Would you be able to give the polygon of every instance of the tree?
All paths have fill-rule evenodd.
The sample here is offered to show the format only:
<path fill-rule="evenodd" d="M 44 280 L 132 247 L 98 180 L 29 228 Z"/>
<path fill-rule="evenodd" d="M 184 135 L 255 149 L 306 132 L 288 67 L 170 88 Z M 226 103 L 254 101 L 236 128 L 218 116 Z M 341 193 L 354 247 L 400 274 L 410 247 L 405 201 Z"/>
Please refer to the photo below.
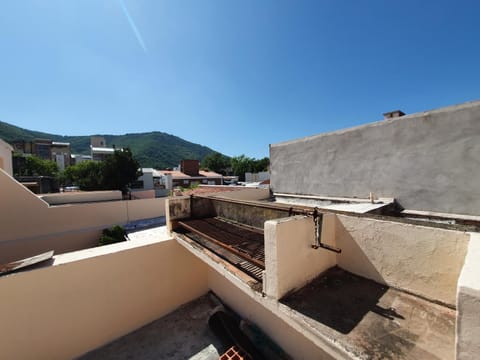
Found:
<path fill-rule="evenodd" d="M 267 171 L 270 163 L 268 156 L 263 158 L 258 160 L 254 160 L 254 172 L 258 172 Z"/>
<path fill-rule="evenodd" d="M 103 185 L 108 189 L 120 190 L 125 194 L 128 190 L 128 185 L 136 181 L 143 173 L 139 170 L 140 166 L 139 162 L 134 158 L 130 149 L 128 148 L 119 150 L 115 150 L 114 154 L 106 158 L 103 163 Z"/>
<path fill-rule="evenodd" d="M 240 181 L 245 181 L 245 173 L 247 172 L 251 172 L 253 171 L 254 159 L 248 157 L 243 154 L 242 155 L 234 157 L 231 158 L 231 164 L 232 170 L 235 176 L 238 176 Z"/>
<path fill-rule="evenodd" d="M 15 163 L 14 174 L 16 176 L 56 176 L 59 170 L 57 165 L 54 161 L 50 160 L 45 160 L 40 158 L 36 156 L 28 156 L 24 157 L 16 155 L 14 155 L 14 165 Z"/>
<path fill-rule="evenodd" d="M 269 163 L 269 159 L 268 157 L 258 160 L 253 158 L 249 158 L 243 154 L 242 155 L 231 158 L 231 164 L 232 170 L 235 176 L 238 176 L 240 181 L 245 181 L 245 172 L 259 172 L 268 170 Z"/>
<path fill-rule="evenodd" d="M 103 184 L 103 164 L 99 162 L 89 161 L 85 161 L 78 164 L 71 166 L 67 167 L 62 176 L 64 184 L 68 184 L 75 185 L 79 186 L 81 190 L 91 191 L 104 189 Z"/>
<path fill-rule="evenodd" d="M 203 168 L 225 175 L 227 171 L 227 170 L 230 166 L 230 160 L 228 157 L 217 152 L 215 152 L 208 155 L 203 159 L 202 164 L 202 168 Z"/>
<path fill-rule="evenodd" d="M 65 171 L 63 175 L 67 182 L 79 186 L 81 190 L 120 190 L 125 194 L 128 190 L 128 185 L 137 180 L 141 174 L 139 162 L 133 156 L 129 148 L 120 150 L 115 150 L 113 154 L 108 156 L 103 162 L 85 161 L 73 166 L 68 167 Z"/>

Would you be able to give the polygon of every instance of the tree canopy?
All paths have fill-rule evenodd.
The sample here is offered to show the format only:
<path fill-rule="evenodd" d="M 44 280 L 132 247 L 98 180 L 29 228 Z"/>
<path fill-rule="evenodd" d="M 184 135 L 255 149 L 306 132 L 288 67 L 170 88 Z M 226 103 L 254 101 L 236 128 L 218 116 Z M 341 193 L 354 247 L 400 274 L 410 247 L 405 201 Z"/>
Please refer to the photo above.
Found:
<path fill-rule="evenodd" d="M 230 160 L 228 157 L 217 152 L 215 152 L 208 155 L 203 159 L 202 163 L 202 167 L 211 171 L 225 175 L 226 175 L 230 166 Z"/>
<path fill-rule="evenodd" d="M 268 170 L 269 162 L 269 158 L 267 157 L 257 160 L 253 158 L 248 157 L 243 154 L 242 155 L 231 158 L 231 167 L 234 175 L 239 177 L 239 181 L 245 181 L 245 172 L 259 172 Z"/>
<path fill-rule="evenodd" d="M 35 156 L 29 156 L 25 157 L 14 155 L 14 176 L 56 176 L 59 170 L 57 165 L 54 161 L 50 160 L 45 160 Z"/>
<path fill-rule="evenodd" d="M 128 185 L 137 180 L 141 173 L 139 169 L 140 166 L 138 162 L 133 156 L 129 148 L 119 150 L 115 150 L 114 154 L 108 156 L 103 162 L 85 161 L 67 168 L 63 174 L 64 182 L 79 186 L 83 190 L 120 190 L 125 194 L 128 189 Z"/>

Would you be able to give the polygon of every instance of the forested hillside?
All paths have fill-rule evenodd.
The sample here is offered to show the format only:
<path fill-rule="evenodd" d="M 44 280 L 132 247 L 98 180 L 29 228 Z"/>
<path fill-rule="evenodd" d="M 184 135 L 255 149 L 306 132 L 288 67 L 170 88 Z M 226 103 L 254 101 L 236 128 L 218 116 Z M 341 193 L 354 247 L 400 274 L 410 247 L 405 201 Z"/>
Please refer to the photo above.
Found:
<path fill-rule="evenodd" d="M 154 132 L 119 135 L 103 135 L 106 139 L 108 147 L 114 145 L 118 148 L 127 147 L 131 149 L 134 156 L 140 163 L 142 167 L 146 167 L 163 168 L 177 166 L 181 159 L 194 159 L 203 160 L 204 157 L 214 152 L 213 150 L 205 146 L 189 142 L 176 136 L 161 132 Z M 55 141 L 68 142 L 71 144 L 71 152 L 77 154 L 90 154 L 90 135 L 86 136 L 64 136 L 39 132 L 25 129 L 0 121 L 0 138 L 7 142 L 18 140 L 51 139 Z"/>

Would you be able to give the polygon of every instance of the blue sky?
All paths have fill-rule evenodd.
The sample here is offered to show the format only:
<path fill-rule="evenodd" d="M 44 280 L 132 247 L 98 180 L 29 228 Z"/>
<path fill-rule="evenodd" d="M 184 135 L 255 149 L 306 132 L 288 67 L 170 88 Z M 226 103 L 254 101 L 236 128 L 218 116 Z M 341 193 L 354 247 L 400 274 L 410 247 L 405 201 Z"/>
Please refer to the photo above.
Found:
<path fill-rule="evenodd" d="M 67 1 L 2 1 L 0 15 L 0 120 L 29 129 L 65 135 L 116 134 L 155 131 L 163 131 L 212 148 L 230 156 L 243 154 L 257 158 L 268 156 L 268 144 L 274 143 L 380 120 L 383 112 L 398 109 L 411 113 L 480 99 L 480 1 L 403 1 L 313 0 L 309 1 L 149 0 L 97 0 Z"/>

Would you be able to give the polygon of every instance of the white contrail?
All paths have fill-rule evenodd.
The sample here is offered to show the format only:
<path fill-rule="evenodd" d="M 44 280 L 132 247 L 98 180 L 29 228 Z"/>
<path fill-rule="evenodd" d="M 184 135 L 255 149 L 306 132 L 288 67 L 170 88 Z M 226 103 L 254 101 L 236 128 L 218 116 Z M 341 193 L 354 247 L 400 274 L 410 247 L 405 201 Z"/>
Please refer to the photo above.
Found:
<path fill-rule="evenodd" d="M 136 26 L 127 9 L 123 0 L 119 0 L 122 9 L 134 33 L 140 45 L 146 53 L 147 49 L 140 33 Z"/>

